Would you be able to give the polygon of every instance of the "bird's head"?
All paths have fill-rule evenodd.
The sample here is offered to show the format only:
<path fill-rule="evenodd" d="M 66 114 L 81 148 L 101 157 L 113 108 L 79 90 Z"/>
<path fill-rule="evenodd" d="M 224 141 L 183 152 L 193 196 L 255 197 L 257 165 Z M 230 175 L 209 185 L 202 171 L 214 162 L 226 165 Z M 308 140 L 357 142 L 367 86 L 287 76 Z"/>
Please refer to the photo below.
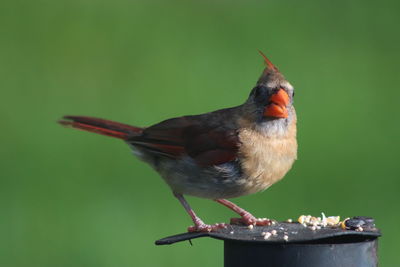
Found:
<path fill-rule="evenodd" d="M 293 101 L 294 91 L 293 87 L 284 77 L 279 71 L 277 67 L 261 52 L 260 53 L 264 59 L 266 66 L 261 76 L 258 80 L 256 85 L 252 90 L 247 100 L 242 107 L 241 112 L 241 126 L 254 127 L 259 131 L 271 136 L 284 135 L 288 133 L 288 129 L 295 124 L 296 120 L 295 110 L 293 106 Z"/>
<path fill-rule="evenodd" d="M 266 66 L 261 76 L 258 80 L 256 85 L 252 90 L 245 104 L 246 108 L 251 110 L 251 113 L 255 115 L 255 119 L 260 122 L 279 120 L 287 120 L 294 115 L 294 109 L 292 105 L 293 103 L 294 90 L 292 86 L 279 71 L 277 67 L 261 52 L 260 53 L 264 59 Z"/>

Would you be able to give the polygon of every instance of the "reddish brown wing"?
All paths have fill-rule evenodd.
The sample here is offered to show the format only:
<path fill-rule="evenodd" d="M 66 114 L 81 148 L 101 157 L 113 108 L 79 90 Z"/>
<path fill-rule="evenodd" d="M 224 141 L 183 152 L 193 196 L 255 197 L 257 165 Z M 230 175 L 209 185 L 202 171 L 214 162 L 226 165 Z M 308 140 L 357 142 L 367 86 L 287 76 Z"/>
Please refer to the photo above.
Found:
<path fill-rule="evenodd" d="M 227 129 L 220 126 L 222 124 L 211 123 L 207 117 L 197 116 L 186 116 L 167 120 L 145 129 L 141 135 L 130 138 L 128 142 L 132 144 L 143 148 L 150 153 L 173 158 L 179 158 L 185 155 L 192 157 L 198 164 L 205 166 L 216 165 L 234 160 L 237 155 L 239 141 L 235 130 L 231 129 Z"/>

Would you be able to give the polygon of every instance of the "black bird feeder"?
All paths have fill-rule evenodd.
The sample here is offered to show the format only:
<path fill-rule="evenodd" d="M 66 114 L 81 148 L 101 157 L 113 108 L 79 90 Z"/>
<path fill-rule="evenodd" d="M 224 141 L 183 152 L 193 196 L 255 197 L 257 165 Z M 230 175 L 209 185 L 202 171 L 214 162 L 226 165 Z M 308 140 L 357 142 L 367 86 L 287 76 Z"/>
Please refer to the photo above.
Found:
<path fill-rule="evenodd" d="M 373 219 L 369 217 L 355 217 L 346 221 L 344 227 L 337 226 L 333 227 L 324 227 L 317 229 L 297 223 L 280 222 L 269 226 L 258 226 L 252 227 L 232 225 L 227 228 L 208 233 L 185 233 L 164 238 L 156 241 L 156 245 L 166 245 L 202 237 L 210 237 L 224 241 L 224 267 L 231 267 L 247 266 L 256 267 L 323 267 L 374 267 L 378 265 L 377 250 L 380 233 L 373 223 Z"/>

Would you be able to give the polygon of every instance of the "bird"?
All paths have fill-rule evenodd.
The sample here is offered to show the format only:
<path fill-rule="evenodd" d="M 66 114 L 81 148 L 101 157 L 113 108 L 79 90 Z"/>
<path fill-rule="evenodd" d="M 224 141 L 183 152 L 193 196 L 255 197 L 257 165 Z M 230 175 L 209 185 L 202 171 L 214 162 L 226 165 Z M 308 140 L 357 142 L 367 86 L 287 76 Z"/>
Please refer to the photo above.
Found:
<path fill-rule="evenodd" d="M 151 166 L 165 181 L 191 218 L 195 225 L 188 227 L 188 232 L 209 232 L 228 227 L 227 223 L 206 224 L 194 211 L 184 197 L 186 195 L 214 200 L 237 213 L 241 218 L 232 218 L 229 223 L 256 226 L 271 225 L 273 221 L 266 218 L 257 218 L 249 212 L 230 201 L 230 199 L 263 191 L 283 178 L 290 169 L 297 158 L 296 113 L 293 105 L 294 89 L 278 69 L 260 50 L 259 52 L 264 59 L 265 67 L 246 101 L 240 105 L 198 115 L 190 115 L 168 119 L 148 127 L 139 127 L 99 118 L 84 116 L 65 116 L 58 122 L 65 126 L 120 139 L 129 145 L 135 156 Z"/>

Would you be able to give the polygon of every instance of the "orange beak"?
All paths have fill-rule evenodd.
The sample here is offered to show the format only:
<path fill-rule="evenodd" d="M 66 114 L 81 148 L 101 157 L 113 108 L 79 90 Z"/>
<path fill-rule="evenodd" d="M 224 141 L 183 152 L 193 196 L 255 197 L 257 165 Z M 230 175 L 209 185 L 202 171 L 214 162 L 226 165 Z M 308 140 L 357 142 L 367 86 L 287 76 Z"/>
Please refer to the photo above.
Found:
<path fill-rule="evenodd" d="M 287 105 L 289 104 L 290 100 L 289 96 L 288 95 L 285 90 L 281 89 L 278 92 L 271 96 L 269 100 L 270 104 L 265 108 L 264 112 L 264 116 L 279 118 L 287 118 L 288 116 Z"/>

